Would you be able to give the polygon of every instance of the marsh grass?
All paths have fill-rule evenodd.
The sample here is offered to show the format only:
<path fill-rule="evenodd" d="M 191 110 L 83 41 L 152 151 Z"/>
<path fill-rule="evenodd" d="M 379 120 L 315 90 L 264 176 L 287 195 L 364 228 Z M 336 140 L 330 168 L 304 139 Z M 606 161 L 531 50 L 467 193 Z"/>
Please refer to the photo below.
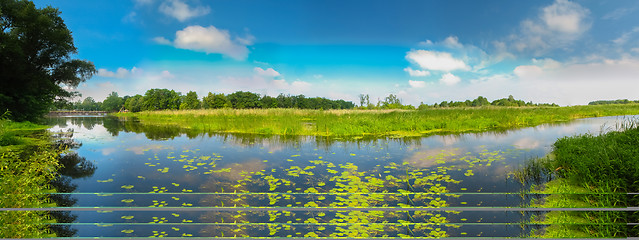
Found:
<path fill-rule="evenodd" d="M 276 109 L 239 109 L 150 111 L 137 113 L 119 113 L 115 115 L 122 118 L 136 117 L 143 124 L 160 125 L 173 125 L 202 132 L 215 132 L 244 133 L 270 135 L 303 135 L 340 137 L 391 136 L 401 137 L 430 135 L 437 133 L 452 133 L 477 132 L 533 126 L 545 123 L 563 122 L 579 118 L 639 114 L 639 103 L 629 105 L 608 105 L 564 107 L 503 107 L 457 108 L 419 110 L 328 110 Z"/>
<path fill-rule="evenodd" d="M 59 151 L 52 149 L 46 131 L 47 127 L 27 122 L 14 122 L 0 118 L 0 208 L 22 208 L 27 207 L 32 208 L 53 206 L 44 194 L 38 194 L 52 191 L 49 182 L 56 177 Z M 54 222 L 46 212 L 30 211 L 0 211 L 0 238 L 31 238 L 50 237 L 54 236 L 43 223 L 50 223 Z"/>
<path fill-rule="evenodd" d="M 515 174 L 523 184 L 527 181 L 536 183 L 531 186 L 531 192 L 549 194 L 548 197 L 533 202 L 531 206 L 553 208 L 573 208 L 624 207 L 637 206 L 639 202 L 634 196 L 626 193 L 639 192 L 639 142 L 639 128 L 637 128 L 637 120 L 628 119 L 610 129 L 602 129 L 601 135 L 586 134 L 559 139 L 554 145 L 553 157 L 533 160 Z M 555 238 L 576 237 L 590 237 L 603 238 L 636 236 L 638 232 L 636 228 L 629 227 L 626 223 L 635 222 L 639 219 L 638 214 L 629 212 L 577 211 L 570 212 L 550 212 L 532 221 L 537 223 L 552 224 L 543 231 L 532 234 L 535 236 Z"/>

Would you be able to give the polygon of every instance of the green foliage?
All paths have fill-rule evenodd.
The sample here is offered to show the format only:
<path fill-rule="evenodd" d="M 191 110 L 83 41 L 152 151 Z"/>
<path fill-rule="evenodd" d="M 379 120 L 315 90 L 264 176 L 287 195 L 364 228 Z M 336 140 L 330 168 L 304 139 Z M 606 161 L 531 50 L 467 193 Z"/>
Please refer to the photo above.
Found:
<path fill-rule="evenodd" d="M 101 103 L 97 102 L 91 97 L 87 97 L 81 102 L 76 103 L 75 109 L 77 110 L 92 111 L 97 111 L 101 109 Z"/>
<path fill-rule="evenodd" d="M 181 103 L 181 98 L 180 93 L 173 91 L 175 90 L 161 89 L 150 89 L 145 93 L 142 104 L 142 110 L 147 110 L 149 111 L 171 109 L 174 110 L 178 110 Z"/>
<path fill-rule="evenodd" d="M 198 98 L 197 93 L 192 91 L 189 91 L 180 105 L 180 109 L 198 109 L 201 107 L 201 103 Z"/>
<path fill-rule="evenodd" d="M 231 106 L 231 104 L 228 100 L 225 95 L 221 93 L 219 94 L 214 94 L 210 92 L 209 92 L 207 96 L 202 98 L 204 99 L 202 100 L 204 108 L 209 109 L 217 109 L 229 107 Z"/>
<path fill-rule="evenodd" d="M 26 208 L 51 207 L 45 194 L 37 194 L 51 191 L 49 184 L 56 176 L 56 171 L 59 165 L 58 161 L 59 151 L 51 148 L 47 136 L 42 134 L 47 127 L 26 122 L 13 122 L 6 119 L 0 119 L 0 138 L 1 142 L 0 153 L 0 208 Z M 30 238 L 53 237 L 48 231 L 46 223 L 51 223 L 52 221 L 46 212 L 39 211 L 0 211 L 0 238 Z M 5 141 L 8 136 L 12 141 Z"/>
<path fill-rule="evenodd" d="M 635 122 L 627 122 L 619 128 L 620 132 L 610 132 L 596 136 L 591 134 L 587 134 L 559 139 L 554 143 L 553 157 L 535 160 L 528 164 L 525 170 L 519 171 L 525 180 L 532 179 L 535 184 L 543 184 L 543 190 L 533 189 L 542 193 L 551 194 L 538 204 L 542 207 L 557 208 L 579 207 L 584 208 L 611 207 L 630 207 L 639 205 L 639 199 L 626 193 L 639 191 L 639 142 L 639 129 Z M 561 238 L 572 237 L 606 238 L 636 236 L 636 229 L 629 228 L 625 223 L 636 222 L 639 217 L 638 213 L 622 212 L 608 212 L 583 211 L 579 212 L 552 212 L 547 214 L 542 218 L 532 220 L 544 224 L 552 224 L 543 232 L 534 234 L 543 237 Z M 541 182 L 534 179 L 542 176 Z"/>
<path fill-rule="evenodd" d="M 102 103 L 101 108 L 102 109 L 100 110 L 113 112 L 118 111 L 122 108 L 125 103 L 123 99 L 119 97 L 117 92 L 112 92 Z"/>
<path fill-rule="evenodd" d="M 432 105 L 429 105 L 422 103 L 418 107 L 418 109 L 423 110 L 431 108 L 447 108 L 470 107 L 498 106 L 503 107 L 523 107 L 538 106 L 557 107 L 559 106 L 553 103 L 551 104 L 541 103 L 543 104 L 537 104 L 530 102 L 527 103 L 522 100 L 517 100 L 511 95 L 507 98 L 499 99 L 489 102 L 485 97 L 481 96 L 471 101 L 467 100 L 462 102 L 460 101 L 444 101 L 440 103 L 436 103 Z"/>
<path fill-rule="evenodd" d="M 599 100 L 591 102 L 590 101 L 588 105 L 602 105 L 619 104 L 626 104 L 639 103 L 639 100 L 631 101 L 627 99 L 621 99 L 617 100 Z"/>
<path fill-rule="evenodd" d="M 130 97 L 126 100 L 124 105 L 125 109 L 126 109 L 132 112 L 137 112 L 142 111 L 142 107 L 144 102 L 143 97 L 143 96 L 139 94 L 132 97 Z"/>
<path fill-rule="evenodd" d="M 238 91 L 238 92 L 233 93 L 228 95 L 227 98 L 231 104 L 232 107 L 238 109 L 257 108 L 261 108 L 262 106 L 260 101 L 260 96 L 257 94 L 249 92 Z"/>
<path fill-rule="evenodd" d="M 72 97 L 73 93 L 65 90 L 63 86 L 76 87 L 80 83 L 91 77 L 96 71 L 94 65 L 89 61 L 73 59 L 70 57 L 77 52 L 70 30 L 66 26 L 57 9 L 50 7 L 37 9 L 32 1 L 16 0 L 2 0 L 0 4 L 0 54 L 2 58 L 0 65 L 0 111 L 11 110 L 13 120 L 33 120 L 42 117 L 53 105 L 55 99 Z"/>

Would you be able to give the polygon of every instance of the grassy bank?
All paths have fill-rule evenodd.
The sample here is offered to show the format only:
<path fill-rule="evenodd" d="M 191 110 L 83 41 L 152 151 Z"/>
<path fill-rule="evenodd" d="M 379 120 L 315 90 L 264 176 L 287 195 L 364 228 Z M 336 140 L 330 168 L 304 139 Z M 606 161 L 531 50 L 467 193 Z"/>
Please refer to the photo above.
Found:
<path fill-rule="evenodd" d="M 119 113 L 115 115 L 122 118 L 137 117 L 143 124 L 162 125 L 175 125 L 194 130 L 206 132 L 218 132 L 287 135 L 307 135 L 344 137 L 377 136 L 418 136 L 436 133 L 450 133 L 475 132 L 532 126 L 547 123 L 561 122 L 579 118 L 639 114 L 639 104 L 627 105 L 584 106 L 566 107 L 499 107 L 432 109 L 420 111 L 412 110 L 328 110 L 270 109 L 229 109 L 207 110 L 153 111 L 134 113 Z"/>
<path fill-rule="evenodd" d="M 551 195 L 533 204 L 535 206 L 553 208 L 573 208 L 622 207 L 637 206 L 639 202 L 637 198 L 626 193 L 639 191 L 639 143 L 639 130 L 636 123 L 627 123 L 621 132 L 612 132 L 596 136 L 588 134 L 560 139 L 555 143 L 552 157 L 532 161 L 528 164 L 526 173 L 519 172 L 520 176 L 530 178 L 543 176 L 551 180 L 537 187 L 533 191 Z M 534 223 L 552 224 L 543 231 L 534 233 L 535 236 L 550 238 L 566 238 L 570 237 L 589 238 L 631 237 L 636 235 L 639 231 L 626 225 L 626 223 L 638 221 L 639 213 L 625 212 L 600 212 L 594 211 L 572 212 L 564 212 L 556 211 L 532 219 Z"/>
<path fill-rule="evenodd" d="M 46 130 L 47 126 L 38 125 L 27 122 L 14 122 L 0 119 L 0 208 L 50 207 L 54 205 L 42 194 L 32 194 L 35 193 L 50 192 L 49 182 L 55 177 L 58 164 L 58 151 L 53 150 Z M 54 237 L 43 223 L 53 222 L 47 212 L 25 211 L 0 211 L 0 238 L 29 238 Z"/>

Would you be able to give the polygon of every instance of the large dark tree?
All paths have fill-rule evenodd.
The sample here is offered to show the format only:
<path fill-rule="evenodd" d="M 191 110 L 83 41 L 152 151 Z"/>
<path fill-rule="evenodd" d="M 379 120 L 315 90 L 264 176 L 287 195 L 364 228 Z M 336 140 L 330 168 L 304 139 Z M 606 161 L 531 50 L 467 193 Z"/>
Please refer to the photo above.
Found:
<path fill-rule="evenodd" d="M 73 92 L 65 90 L 76 87 L 80 83 L 91 77 L 96 71 L 94 65 L 89 61 L 73 59 L 70 57 L 77 52 L 71 33 L 60 16 L 58 9 L 49 6 L 38 10 L 32 2 L 23 0 L 0 0 L 0 112 L 10 111 L 14 120 L 32 120 L 41 117 L 53 106 L 54 100 L 73 96 Z"/>

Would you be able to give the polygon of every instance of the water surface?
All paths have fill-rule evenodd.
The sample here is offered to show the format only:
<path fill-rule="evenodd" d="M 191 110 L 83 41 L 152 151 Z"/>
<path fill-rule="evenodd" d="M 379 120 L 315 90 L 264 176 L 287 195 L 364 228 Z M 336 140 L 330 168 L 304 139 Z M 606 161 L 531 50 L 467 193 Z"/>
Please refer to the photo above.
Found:
<path fill-rule="evenodd" d="M 521 192 L 526 189 L 510 174 L 527 160 L 548 154 L 557 138 L 586 133 L 597 134 L 627 119 L 622 117 L 592 118 L 506 131 L 435 136 L 421 138 L 344 140 L 319 137 L 289 137 L 222 134 L 187 132 L 178 128 L 145 126 L 133 121 L 123 122 L 113 118 L 68 117 L 51 119 L 52 131 L 74 131 L 73 140 L 82 144 L 65 158 L 68 165 L 57 185 L 65 193 L 56 195 L 59 205 L 73 207 L 99 207 L 94 210 L 66 212 L 68 224 L 57 225 L 75 236 L 84 237 L 346 237 L 519 237 L 540 226 L 518 224 L 529 219 L 530 215 L 514 211 L 504 211 L 501 207 L 518 207 L 527 205 L 531 198 Z M 496 207 L 495 211 L 463 211 L 465 207 Z M 451 211 L 434 211 L 426 209 L 448 207 Z M 390 207 L 409 207 L 412 211 L 401 211 Z M 337 207 L 361 209 L 337 211 Z M 331 208 L 331 210 L 309 211 L 318 208 Z"/>

